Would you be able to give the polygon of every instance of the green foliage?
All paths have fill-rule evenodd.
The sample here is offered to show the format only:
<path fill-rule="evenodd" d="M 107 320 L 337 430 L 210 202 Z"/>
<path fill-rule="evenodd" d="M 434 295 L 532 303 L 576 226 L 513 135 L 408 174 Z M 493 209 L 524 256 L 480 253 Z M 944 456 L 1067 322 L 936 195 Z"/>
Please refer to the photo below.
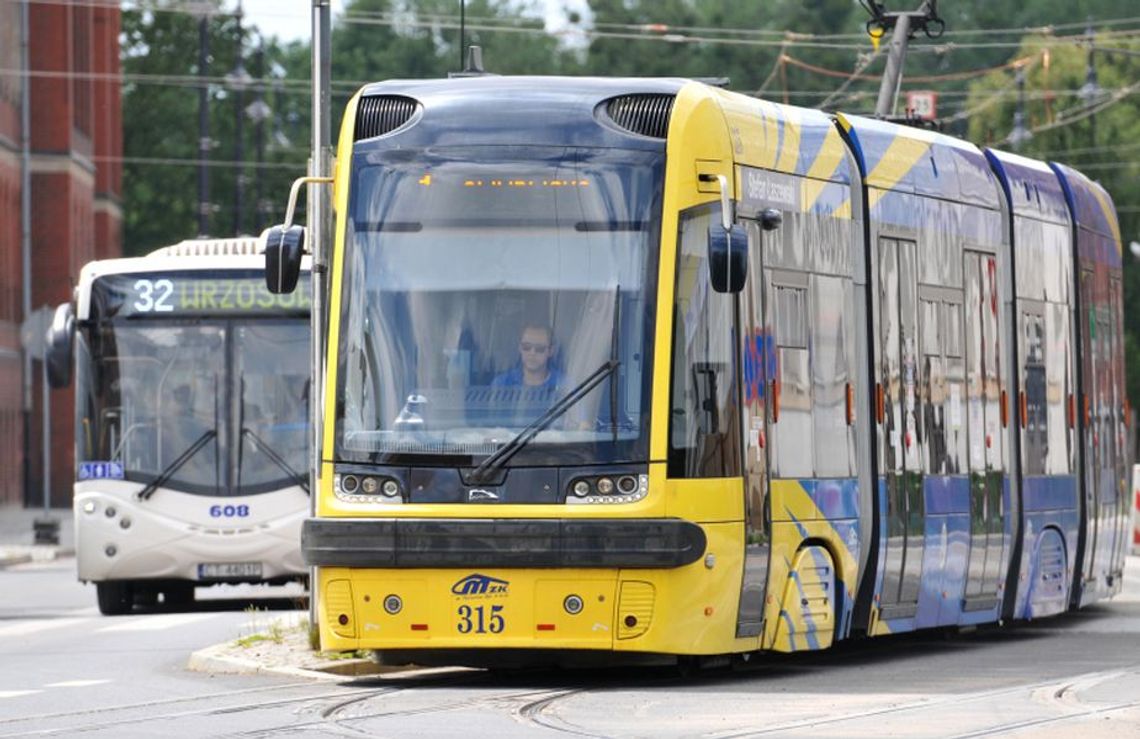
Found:
<path fill-rule="evenodd" d="M 123 90 L 124 151 L 123 186 L 125 255 L 135 256 L 198 234 L 198 93 L 199 19 L 189 14 L 134 7 L 122 11 L 122 69 L 127 78 Z M 211 205 L 209 236 L 233 235 L 233 208 L 239 171 L 247 177 L 241 221 L 244 234 L 254 232 L 256 219 L 255 182 L 260 174 L 264 196 L 277 204 L 276 220 L 284 213 L 283 197 L 291 180 L 303 172 L 307 143 L 289 131 L 288 118 L 277 118 L 281 131 L 267 130 L 266 167 L 254 169 L 253 122 L 243 119 L 244 170 L 232 165 L 236 157 L 235 96 L 220 80 L 237 66 L 238 26 L 233 15 L 213 14 L 208 20 L 209 54 L 206 75 L 214 80 L 209 86 L 209 136 L 214 143 L 207 157 Z M 268 104 L 288 110 L 287 96 L 308 101 L 308 89 L 292 87 L 268 92 Z M 278 62 L 285 52 L 271 43 L 265 51 L 268 63 Z M 277 132 L 303 144 L 299 149 L 275 143 Z M 253 76 L 259 75 L 251 58 L 247 31 L 245 64 Z M 254 101 L 252 91 L 244 92 L 243 107 Z M 273 213 L 265 213 L 262 221 L 274 219 Z M 285 162 L 288 168 L 274 168 Z"/>
<path fill-rule="evenodd" d="M 819 105 L 844 79 L 777 62 L 783 50 L 801 62 L 849 73 L 870 47 L 862 33 L 867 16 L 854 0 L 772 0 L 762 3 L 715 0 L 591 0 L 575 34 L 562 38 L 539 33 L 544 3 L 539 0 L 468 0 L 466 43 L 482 45 L 487 70 L 503 74 L 574 74 L 730 78 L 732 89 L 752 93 L 764 85 L 764 96 L 809 107 Z M 937 89 L 941 115 L 968 110 L 949 131 L 982 144 L 1001 141 L 1011 129 L 1016 98 L 1011 70 L 980 77 L 921 82 L 918 77 L 994 67 L 1027 55 L 1037 61 L 1026 68 L 1027 126 L 1040 128 L 1081 102 L 1072 94 L 1085 82 L 1086 50 L 1073 44 L 1058 44 L 1057 38 L 1081 31 L 1088 17 L 1104 19 L 1130 15 L 1118 0 L 1026 0 L 1020 3 L 964 0 L 939 4 L 949 35 L 939 44 L 920 38 L 910 47 L 903 89 Z M 160 80 L 129 78 L 124 87 L 124 244 L 127 254 L 138 254 L 197 234 L 197 167 L 152 161 L 198 158 L 197 91 L 198 19 L 183 12 L 163 12 L 168 0 L 151 0 L 123 10 L 123 70 L 129 75 L 171 75 Z M 385 78 L 438 78 L 461 67 L 457 0 L 348 0 L 344 16 L 334 23 L 332 43 L 334 134 L 347 99 L 365 84 Z M 1140 238 L 1140 98 L 1133 94 L 1093 117 L 1038 132 L 1023 150 L 1027 155 L 1070 163 L 1107 187 L 1120 210 L 1124 244 Z M 310 61 L 307 43 L 265 44 L 266 67 L 284 70 L 283 79 L 267 88 L 266 101 L 275 112 L 266 132 L 265 166 L 256 171 L 246 164 L 247 178 L 260 177 L 269 223 L 281 219 L 290 181 L 305 172 L 309 141 Z M 1140 357 L 1140 271 L 1125 249 L 1125 312 L 1130 398 L 1140 407 Z M 227 162 L 235 159 L 235 113 L 232 94 L 216 81 L 210 87 L 210 136 L 218 142 L 208 158 Z M 236 66 L 239 30 L 232 15 L 214 14 L 209 21 L 211 56 L 207 74 L 218 80 Z M 238 169 L 229 165 L 210 167 L 211 234 L 230 235 Z M 1099 83 L 1108 90 L 1121 89 L 1140 79 L 1140 58 L 1097 54 Z M 871 111 L 878 85 L 870 80 L 853 83 L 832 107 L 854 113 Z M 1055 36 L 1028 31 L 1019 49 L 999 44 L 968 46 L 968 42 L 1008 40 L 1009 36 L 963 36 L 963 32 L 1002 28 L 1039 28 L 1058 26 Z M 785 30 L 801 34 L 849 34 L 846 38 L 806 46 L 801 38 L 784 50 Z M 244 231 L 253 232 L 256 215 L 252 182 L 245 184 Z M 243 125 L 243 146 L 247 163 L 254 157 L 252 123 Z M 246 66 L 254 77 L 263 77 L 250 59 L 252 32 L 246 27 Z M 887 0 L 887 10 L 914 9 L 918 1 Z M 874 79 L 882 69 L 882 57 L 864 70 Z M 1125 46 L 1126 40 L 1101 38 L 1099 44 Z M 1050 65 L 1046 71 L 1040 51 L 1050 48 Z"/>
<path fill-rule="evenodd" d="M 1025 106 L 1026 126 L 1037 131 L 1019 152 L 1043 161 L 1057 161 L 1073 166 L 1106 188 L 1118 208 L 1124 251 L 1124 316 L 1127 393 L 1135 407 L 1140 399 L 1140 267 L 1127 249 L 1130 241 L 1140 241 L 1140 215 L 1134 204 L 1140 201 L 1140 100 L 1135 91 L 1093 115 L 1086 115 L 1087 105 L 1077 94 L 1087 77 L 1088 50 L 1071 43 L 1059 43 L 1055 37 L 1035 35 L 1027 37 L 1013 58 L 1023 57 L 1032 60 L 1025 68 Z M 1004 141 L 1011 128 L 1018 97 L 1011 72 L 994 72 L 971 86 L 967 107 L 979 110 L 970 120 L 969 139 L 1007 150 L 1013 148 Z M 1113 93 L 1136 85 L 1140 77 L 1140 56 L 1097 52 L 1094 58 L 1099 84 L 1104 91 L 1102 100 L 1108 101 Z M 1096 45 L 1127 49 L 1140 54 L 1140 41 L 1098 40 Z"/>

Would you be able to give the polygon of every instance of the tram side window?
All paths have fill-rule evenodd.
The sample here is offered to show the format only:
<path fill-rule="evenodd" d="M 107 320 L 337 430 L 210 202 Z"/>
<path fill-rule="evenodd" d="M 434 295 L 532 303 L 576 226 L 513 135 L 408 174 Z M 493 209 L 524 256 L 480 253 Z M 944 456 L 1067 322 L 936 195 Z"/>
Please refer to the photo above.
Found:
<path fill-rule="evenodd" d="M 815 472 L 813 444 L 806 442 L 814 438 L 811 373 L 808 345 L 808 292 L 806 288 L 775 284 L 772 288 L 774 308 L 773 319 L 777 352 L 777 379 L 772 387 L 773 395 L 771 405 L 773 474 L 779 477 L 813 477 Z"/>
<path fill-rule="evenodd" d="M 719 210 L 705 208 L 681 215 L 674 313 L 669 465 L 669 476 L 676 478 L 725 477 L 742 475 L 734 344 L 734 296 L 714 292 L 709 284 L 707 260 L 707 235 L 710 224 L 719 222 Z"/>
<path fill-rule="evenodd" d="M 1048 303 L 1045 316 L 1045 334 L 1048 348 L 1045 353 L 1046 393 L 1048 432 L 1045 465 L 1045 474 L 1070 474 L 1072 470 L 1071 460 L 1072 452 L 1067 416 L 1067 405 L 1070 394 L 1074 392 L 1072 372 L 1072 350 L 1070 344 L 1070 329 L 1068 305 L 1061 303 Z"/>
<path fill-rule="evenodd" d="M 810 325 L 812 390 L 811 402 L 814 430 L 815 456 L 815 474 L 819 477 L 847 477 L 855 472 L 855 452 L 853 438 L 848 432 L 847 415 L 847 386 L 854 381 L 849 370 L 851 360 L 847 330 L 848 323 L 853 312 L 850 307 L 848 281 L 840 277 L 815 275 L 811 277 L 812 320 Z"/>
<path fill-rule="evenodd" d="M 925 441 L 926 473 L 934 475 L 948 474 L 946 436 L 947 384 L 942 354 L 941 303 L 933 300 L 919 300 L 919 313 L 921 322 L 922 370 L 925 381 L 919 388 Z"/>
<path fill-rule="evenodd" d="M 1044 328 L 1041 316 L 1034 313 L 1022 313 L 1025 364 L 1023 369 L 1024 387 L 1024 410 L 1018 409 L 1022 417 L 1026 473 L 1034 476 L 1046 473 L 1046 456 L 1048 452 L 1046 358 Z"/>
<path fill-rule="evenodd" d="M 946 474 L 959 474 L 965 469 L 967 448 L 964 401 L 965 395 L 965 372 L 964 349 L 962 334 L 962 304 L 957 302 L 943 302 L 943 366 L 945 381 L 944 431 L 946 460 Z"/>

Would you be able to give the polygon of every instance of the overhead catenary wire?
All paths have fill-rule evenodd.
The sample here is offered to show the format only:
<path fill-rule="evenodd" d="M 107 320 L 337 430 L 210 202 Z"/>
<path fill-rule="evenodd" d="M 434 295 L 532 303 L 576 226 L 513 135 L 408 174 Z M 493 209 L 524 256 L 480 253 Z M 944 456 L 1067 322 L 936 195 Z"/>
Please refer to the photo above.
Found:
<path fill-rule="evenodd" d="M 870 45 L 862 34 L 839 34 L 819 35 L 764 29 L 764 37 L 752 38 L 718 37 L 713 33 L 738 35 L 739 29 L 693 27 L 695 36 L 677 32 L 691 27 L 665 27 L 666 32 L 653 32 L 654 24 L 595 24 L 574 31 L 588 40 L 603 39 L 650 41 L 679 44 L 726 44 L 778 48 L 784 45 L 791 36 L 800 48 L 866 50 Z M 442 14 L 372 13 L 354 11 L 340 14 L 337 23 L 385 26 L 402 28 L 459 29 L 458 17 Z M 540 18 L 522 16 L 513 19 L 494 15 L 483 22 L 467 23 L 469 29 L 482 32 L 529 33 L 544 35 L 563 35 L 565 31 L 548 31 Z M 200 3 L 194 2 L 159 7 L 136 2 L 132 9 L 141 12 L 177 13 L 201 16 Z M 987 33 L 995 34 L 1003 31 L 1011 35 L 1051 34 L 1058 29 L 1081 28 L 1085 24 L 1059 24 L 1055 26 L 1015 27 L 1004 29 L 986 29 Z M 1020 39 L 1009 42 L 953 42 L 935 47 L 939 52 L 954 49 L 1017 48 L 1022 44 Z M 1129 17 L 1098 22 L 1100 26 L 1140 24 L 1140 17 Z M 106 7 L 117 4 L 106 0 L 71 0 L 71 4 L 95 7 Z M 1056 39 L 1071 39 L 1069 43 L 1087 43 L 1087 36 L 1080 34 L 1069 37 L 1052 36 Z M 1104 32 L 1100 35 L 1140 35 L 1139 28 L 1118 32 Z M 218 9 L 209 12 L 216 16 L 236 16 L 234 12 Z M 597 28 L 613 26 L 627 29 L 623 31 L 604 31 Z M 931 47 L 914 47 L 913 52 L 929 52 Z M 22 0 L 0 0 L 9 4 Z M 277 14 L 290 17 L 295 14 Z"/>

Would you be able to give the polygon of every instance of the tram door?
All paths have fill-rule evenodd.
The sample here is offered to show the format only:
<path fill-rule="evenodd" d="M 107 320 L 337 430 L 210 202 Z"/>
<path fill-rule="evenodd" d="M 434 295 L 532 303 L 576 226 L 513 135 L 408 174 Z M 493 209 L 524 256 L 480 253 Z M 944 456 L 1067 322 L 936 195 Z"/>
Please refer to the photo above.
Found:
<path fill-rule="evenodd" d="M 883 463 L 881 468 L 886 484 L 886 510 L 884 518 L 886 530 L 885 571 L 880 603 L 881 617 L 885 619 L 913 616 L 916 611 L 921 581 L 924 544 L 924 501 L 919 447 L 918 408 L 919 376 L 918 344 L 916 246 L 914 241 L 880 238 L 878 255 L 879 286 L 879 372 L 876 402 L 881 404 L 880 422 L 883 426 Z"/>
<path fill-rule="evenodd" d="M 1083 557 L 1081 579 L 1082 585 L 1095 580 L 1100 515 L 1101 507 L 1100 474 L 1104 456 L 1100 442 L 1100 393 L 1102 360 L 1098 334 L 1099 324 L 1095 298 L 1095 279 L 1093 270 L 1081 270 L 1079 300 L 1079 320 L 1081 343 L 1081 365 L 1080 411 L 1083 416 L 1083 458 L 1084 474 Z"/>
<path fill-rule="evenodd" d="M 998 588 L 1003 579 L 1004 537 L 1003 473 L 1004 467 L 1004 437 L 1001 405 L 1005 399 L 1002 392 L 1000 364 L 999 280 L 996 255 L 966 251 L 964 268 L 966 325 L 968 456 L 970 488 L 970 542 L 964 610 L 985 610 L 993 607 L 998 601 Z"/>
<path fill-rule="evenodd" d="M 745 494 L 745 557 L 736 636 L 740 638 L 758 636 L 763 632 L 765 591 L 769 564 L 770 538 L 769 472 L 767 460 L 767 394 L 775 375 L 776 350 L 773 336 L 765 322 L 764 298 L 765 294 L 761 242 L 763 232 L 755 222 L 745 221 L 750 245 L 749 274 L 738 302 L 743 370 L 743 407 Z"/>

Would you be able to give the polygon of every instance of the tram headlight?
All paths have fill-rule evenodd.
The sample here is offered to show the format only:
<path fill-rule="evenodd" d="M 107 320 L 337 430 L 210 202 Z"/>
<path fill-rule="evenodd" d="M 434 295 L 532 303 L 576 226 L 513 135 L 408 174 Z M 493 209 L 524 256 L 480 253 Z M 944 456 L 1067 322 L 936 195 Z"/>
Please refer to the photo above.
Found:
<path fill-rule="evenodd" d="M 380 469 L 374 473 L 366 469 L 353 469 L 334 473 L 333 478 L 333 492 L 340 501 L 355 504 L 398 504 L 404 502 L 402 496 L 403 488 L 400 479 L 383 474 L 386 470 Z"/>
<path fill-rule="evenodd" d="M 82 509 L 86 514 L 92 514 L 96 511 L 97 507 L 95 502 L 89 500 L 84 503 Z"/>
<path fill-rule="evenodd" d="M 617 471 L 617 474 L 601 475 L 594 477 L 583 477 L 573 480 L 567 489 L 566 502 L 570 504 L 626 504 L 638 502 L 648 496 L 648 475 Z"/>
<path fill-rule="evenodd" d="M 108 506 L 105 510 L 105 516 L 108 518 L 114 518 L 117 512 L 114 506 Z"/>
<path fill-rule="evenodd" d="M 632 475 L 623 475 L 617 479 L 617 488 L 620 493 L 628 495 L 635 493 L 638 489 L 638 481 L 636 477 Z"/>
<path fill-rule="evenodd" d="M 403 604 L 401 598 L 395 594 L 390 594 L 384 598 L 383 605 L 385 611 L 391 615 L 397 615 L 402 609 Z"/>

